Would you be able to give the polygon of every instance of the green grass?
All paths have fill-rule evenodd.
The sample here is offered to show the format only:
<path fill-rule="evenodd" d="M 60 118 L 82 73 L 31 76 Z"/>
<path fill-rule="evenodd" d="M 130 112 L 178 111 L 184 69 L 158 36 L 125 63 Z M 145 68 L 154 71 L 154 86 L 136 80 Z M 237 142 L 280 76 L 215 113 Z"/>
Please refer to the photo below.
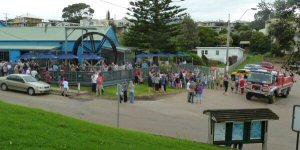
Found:
<path fill-rule="evenodd" d="M 182 149 L 189 150 L 195 149 L 200 150 L 218 150 L 222 148 L 212 146 L 212 145 L 203 144 L 185 140 L 181 140 L 153 135 L 120 129 L 113 128 L 94 124 L 82 121 L 68 117 L 36 109 L 32 109 L 4 103 L 0 101 L 0 149 L 3 150 L 51 150 L 61 149 L 76 150 L 128 150 L 142 149 L 145 150 L 154 150 L 158 149 L 162 150 L 167 149 L 174 149 L 178 150 Z"/>
<path fill-rule="evenodd" d="M 248 55 L 246 60 L 235 69 L 236 72 L 238 69 L 242 69 L 244 68 L 246 64 L 256 64 L 262 62 L 264 59 L 263 55 Z"/>
<path fill-rule="evenodd" d="M 147 84 L 139 84 L 135 86 L 135 96 L 151 96 L 155 95 L 162 94 L 161 92 L 155 92 L 153 88 L 149 88 Z M 117 86 L 113 86 L 109 87 L 105 87 L 104 90 L 105 91 L 104 94 L 106 97 L 116 98 L 117 96 L 116 97 Z M 174 93 L 176 93 L 184 91 L 183 89 L 175 89 L 169 88 L 167 85 L 167 94 Z M 91 89 L 91 87 L 81 87 L 81 90 L 86 91 L 92 92 Z M 77 89 L 77 87 L 71 87 L 71 89 Z M 95 95 L 95 93 L 92 94 Z"/>

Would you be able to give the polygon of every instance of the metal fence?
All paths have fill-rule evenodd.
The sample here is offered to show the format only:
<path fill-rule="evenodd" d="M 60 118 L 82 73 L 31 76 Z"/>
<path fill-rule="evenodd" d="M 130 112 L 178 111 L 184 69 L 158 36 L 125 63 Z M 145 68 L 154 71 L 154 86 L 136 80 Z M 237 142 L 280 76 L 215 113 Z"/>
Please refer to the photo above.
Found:
<path fill-rule="evenodd" d="M 230 66 L 229 65 L 228 72 L 229 72 L 233 71 L 237 66 L 241 64 L 247 59 L 247 55 L 244 56 L 244 57 L 240 59 L 234 64 Z"/>
<path fill-rule="evenodd" d="M 210 67 L 202 66 L 198 66 L 191 64 L 183 64 L 181 65 L 173 65 L 158 67 L 144 68 L 140 68 L 129 70 L 110 71 L 102 72 L 104 80 L 104 86 L 108 86 L 115 85 L 126 79 L 129 80 L 133 80 L 135 76 L 135 72 L 138 70 L 140 71 L 143 78 L 147 79 L 149 75 L 149 72 L 152 70 L 156 72 L 160 71 L 166 73 L 173 73 L 178 72 L 183 69 L 186 70 L 194 71 L 198 70 L 200 74 L 219 74 L 220 70 L 223 68 L 219 68 L 217 72 L 213 71 L 212 71 Z M 77 83 L 81 83 L 81 85 L 90 85 L 91 83 L 91 76 L 95 73 L 91 71 L 69 71 L 65 72 L 57 71 L 50 71 L 50 73 L 52 77 L 52 83 L 59 83 L 59 77 L 60 75 L 64 77 L 65 77 L 65 79 L 69 81 L 70 85 L 76 85 Z M 40 76 L 41 74 L 41 80 L 45 82 L 45 75 L 46 71 L 41 71 Z"/>

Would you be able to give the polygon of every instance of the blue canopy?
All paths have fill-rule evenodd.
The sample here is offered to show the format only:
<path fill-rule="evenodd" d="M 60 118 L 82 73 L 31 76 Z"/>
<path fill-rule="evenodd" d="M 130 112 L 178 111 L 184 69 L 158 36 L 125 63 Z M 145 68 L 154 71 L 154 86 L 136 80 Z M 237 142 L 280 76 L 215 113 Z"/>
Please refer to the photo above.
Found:
<path fill-rule="evenodd" d="M 165 54 L 161 53 L 157 54 L 148 54 L 142 53 L 144 54 L 140 54 L 136 55 L 136 58 L 151 57 L 180 57 L 191 56 L 188 54 L 183 54 L 185 53 L 179 54 L 181 53 L 177 54 L 171 54 L 169 53 Z"/>
<path fill-rule="evenodd" d="M 62 54 L 58 56 L 58 59 L 77 59 L 78 57 L 72 54 Z"/>
<path fill-rule="evenodd" d="M 37 59 L 55 59 L 59 58 L 55 55 L 50 53 L 40 53 L 42 54 L 38 54 L 36 58 Z"/>
<path fill-rule="evenodd" d="M 36 57 L 37 56 L 31 53 L 24 53 L 26 54 L 22 54 L 20 57 L 20 59 L 35 59 Z"/>
<path fill-rule="evenodd" d="M 103 59 L 103 58 L 94 54 L 83 54 L 79 57 L 87 60 L 99 60 Z"/>

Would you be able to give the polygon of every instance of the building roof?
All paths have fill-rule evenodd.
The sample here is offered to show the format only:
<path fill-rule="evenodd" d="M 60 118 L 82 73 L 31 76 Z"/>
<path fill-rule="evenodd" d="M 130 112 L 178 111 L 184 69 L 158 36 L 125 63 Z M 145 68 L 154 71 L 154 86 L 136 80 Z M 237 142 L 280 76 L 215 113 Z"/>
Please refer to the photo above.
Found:
<path fill-rule="evenodd" d="M 196 47 L 196 49 L 202 49 L 209 50 L 213 50 L 218 49 L 225 50 L 228 48 L 226 47 Z M 240 47 L 229 47 L 229 51 L 231 49 L 239 49 L 243 51 L 244 51 L 246 50 Z"/>
<path fill-rule="evenodd" d="M 0 41 L 64 41 L 65 39 L 65 27 L 46 27 L 48 28 L 42 27 L 7 27 L 5 28 L 0 28 Z M 75 30 L 68 38 L 69 41 L 74 41 L 78 39 L 82 34 L 82 30 Z M 109 31 L 109 27 L 96 27 L 95 26 L 96 30 L 92 30 L 90 31 L 99 32 L 105 34 Z M 72 33 L 69 29 L 68 34 Z"/>
<path fill-rule="evenodd" d="M 211 115 L 213 120 L 216 122 L 226 122 L 243 121 L 262 120 L 277 120 L 279 119 L 278 115 L 274 113 L 274 112 L 267 108 L 262 108 L 260 109 L 231 109 L 221 110 L 223 109 L 217 110 L 207 110 L 203 111 L 203 114 L 210 115 Z"/>
<path fill-rule="evenodd" d="M 0 50 L 5 50 L 9 49 L 9 50 L 13 49 L 26 50 L 58 50 L 62 47 L 60 46 L 54 46 L 38 45 L 0 45 Z"/>
<path fill-rule="evenodd" d="M 29 13 L 25 13 L 27 14 L 23 14 L 19 16 L 16 17 L 19 18 L 30 18 L 39 19 L 43 19 L 40 17 L 36 16 Z"/>

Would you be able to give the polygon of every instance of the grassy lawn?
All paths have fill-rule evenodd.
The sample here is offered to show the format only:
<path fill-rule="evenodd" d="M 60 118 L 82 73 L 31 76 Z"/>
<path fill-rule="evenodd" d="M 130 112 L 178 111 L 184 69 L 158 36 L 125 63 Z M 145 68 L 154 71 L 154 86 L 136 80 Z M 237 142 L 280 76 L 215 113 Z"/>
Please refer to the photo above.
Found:
<path fill-rule="evenodd" d="M 262 62 L 264 59 L 263 55 L 248 55 L 246 60 L 235 69 L 235 70 L 242 69 L 244 68 L 246 64 L 256 64 Z"/>
<path fill-rule="evenodd" d="M 139 84 L 135 86 L 135 96 L 151 96 L 155 95 L 162 94 L 161 92 L 154 92 L 156 91 L 152 88 L 149 88 L 147 84 Z M 117 90 L 117 86 L 113 86 L 109 87 L 105 87 L 104 90 L 105 91 L 104 94 L 106 97 L 117 97 L 116 94 Z M 167 94 L 174 93 L 182 92 L 186 90 L 182 89 L 174 89 L 167 87 Z M 86 91 L 92 92 L 91 89 L 91 87 L 81 87 L 81 90 Z M 71 87 L 71 89 L 77 89 L 77 87 Z M 95 93 L 92 94 L 95 95 Z"/>
<path fill-rule="evenodd" d="M 21 150 L 26 149 L 30 150 L 45 149 L 50 150 L 50 149 L 91 150 L 101 150 L 99 149 L 120 150 L 146 149 L 153 150 L 159 149 L 163 150 L 165 149 L 206 150 L 218 150 L 223 148 L 215 147 L 210 145 L 198 143 L 190 141 L 163 137 L 121 129 L 118 129 L 90 123 L 64 116 L 36 109 L 32 109 L 14 105 L 4 103 L 0 101 L 0 150 Z"/>

